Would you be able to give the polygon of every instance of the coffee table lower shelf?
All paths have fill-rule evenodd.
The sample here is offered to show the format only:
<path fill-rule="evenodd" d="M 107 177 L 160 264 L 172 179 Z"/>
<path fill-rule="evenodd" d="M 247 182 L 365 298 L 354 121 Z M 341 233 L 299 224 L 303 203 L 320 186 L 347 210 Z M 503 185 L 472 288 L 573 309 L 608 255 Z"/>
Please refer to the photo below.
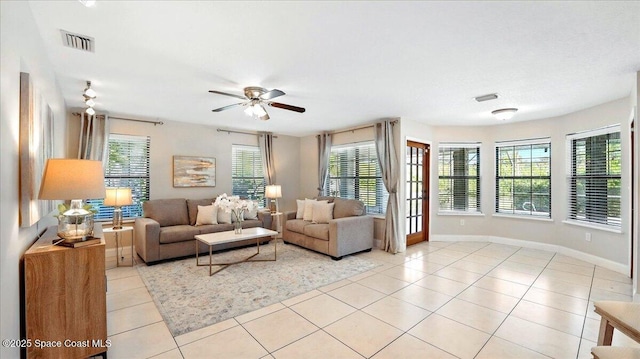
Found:
<path fill-rule="evenodd" d="M 231 265 L 241 263 L 253 261 L 277 261 L 277 243 L 274 241 L 274 259 L 268 258 L 253 259 L 256 255 L 260 254 L 260 239 L 265 237 L 272 236 L 276 240 L 278 232 L 259 227 L 243 229 L 242 233 L 237 234 L 233 231 L 218 232 L 200 235 L 196 235 L 196 262 L 197 266 L 209 266 L 209 277 Z M 232 262 L 212 263 L 213 246 L 218 244 L 231 243 L 250 239 L 256 239 L 257 252 L 244 259 Z M 201 263 L 199 260 L 199 242 L 207 244 L 209 248 L 209 263 Z M 222 267 L 213 272 L 213 266 L 220 266 Z"/>

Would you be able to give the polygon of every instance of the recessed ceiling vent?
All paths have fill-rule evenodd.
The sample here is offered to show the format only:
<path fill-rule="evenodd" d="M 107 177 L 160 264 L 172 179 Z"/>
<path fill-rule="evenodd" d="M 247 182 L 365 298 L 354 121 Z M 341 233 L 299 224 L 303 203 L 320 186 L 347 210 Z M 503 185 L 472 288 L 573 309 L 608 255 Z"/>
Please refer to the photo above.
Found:
<path fill-rule="evenodd" d="M 498 95 L 494 93 L 495 94 L 489 94 L 476 97 L 475 96 L 475 100 L 478 102 L 482 102 L 497 99 L 498 97 Z"/>
<path fill-rule="evenodd" d="M 69 47 L 83 51 L 91 52 L 95 52 L 95 39 L 91 37 L 83 35 L 72 33 L 64 30 L 60 30 L 62 35 L 63 44 L 68 47 Z"/>

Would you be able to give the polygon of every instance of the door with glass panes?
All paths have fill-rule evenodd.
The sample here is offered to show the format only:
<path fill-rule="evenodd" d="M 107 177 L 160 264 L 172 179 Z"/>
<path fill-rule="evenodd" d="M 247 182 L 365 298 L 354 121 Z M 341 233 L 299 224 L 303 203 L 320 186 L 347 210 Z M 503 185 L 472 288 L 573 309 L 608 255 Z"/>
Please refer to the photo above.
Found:
<path fill-rule="evenodd" d="M 429 155 L 430 145 L 412 141 L 407 141 L 406 152 L 406 212 L 406 238 L 408 246 L 414 244 L 428 240 L 429 216 Z"/>

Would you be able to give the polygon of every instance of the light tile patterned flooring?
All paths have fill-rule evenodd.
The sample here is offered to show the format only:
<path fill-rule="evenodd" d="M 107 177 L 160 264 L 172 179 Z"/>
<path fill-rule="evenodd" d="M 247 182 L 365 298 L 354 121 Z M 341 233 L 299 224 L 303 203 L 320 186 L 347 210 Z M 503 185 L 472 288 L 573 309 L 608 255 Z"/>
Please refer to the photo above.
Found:
<path fill-rule="evenodd" d="M 241 316 L 177 337 L 172 337 L 135 268 L 119 268 L 108 270 L 108 335 L 112 342 L 108 355 L 110 359 L 128 358 L 226 358 L 376 358 L 590 358 L 590 348 L 596 344 L 600 317 L 593 312 L 593 301 L 602 300 L 632 301 L 631 280 L 624 275 L 557 253 L 489 243 L 473 242 L 431 242 L 411 246 L 406 253 L 392 255 L 379 250 L 357 255 L 382 264 L 373 270 Z M 616 330 L 613 345 L 640 346 Z"/>

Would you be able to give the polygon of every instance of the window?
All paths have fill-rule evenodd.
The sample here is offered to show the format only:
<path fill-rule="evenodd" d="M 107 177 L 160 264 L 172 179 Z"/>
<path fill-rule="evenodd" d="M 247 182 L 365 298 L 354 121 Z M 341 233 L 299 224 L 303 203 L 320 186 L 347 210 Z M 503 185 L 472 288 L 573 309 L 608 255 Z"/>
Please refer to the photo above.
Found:
<path fill-rule="evenodd" d="M 232 194 L 245 199 L 256 200 L 261 206 L 265 206 L 264 188 L 266 184 L 264 178 L 261 156 L 259 147 L 255 146 L 237 145 L 232 145 Z"/>
<path fill-rule="evenodd" d="M 439 176 L 439 211 L 480 212 L 480 144 L 445 144 L 439 144 L 438 166 Z"/>
<path fill-rule="evenodd" d="M 620 203 L 621 187 L 621 152 L 620 129 L 619 125 L 598 130 L 567 136 L 570 156 L 569 183 L 569 220 L 597 224 L 619 229 L 621 225 L 621 207 Z"/>
<path fill-rule="evenodd" d="M 357 199 L 364 203 L 367 213 L 385 213 L 388 198 L 388 194 L 384 186 L 378 161 L 374 142 L 361 143 L 332 147 L 329 163 L 329 171 L 328 180 L 324 192 L 327 195 L 346 198 Z"/>
<path fill-rule="evenodd" d="M 122 207 L 123 218 L 133 218 L 142 216 L 142 202 L 147 201 L 149 197 L 150 180 L 149 169 L 150 137 L 146 136 L 138 136 L 118 134 L 111 133 L 108 139 L 108 158 L 105 170 L 105 187 L 127 187 L 132 189 L 132 193 L 133 205 Z M 113 218 L 113 207 L 103 205 L 103 199 L 87 201 L 99 211 L 94 218 L 103 220 Z"/>
<path fill-rule="evenodd" d="M 534 140 L 498 143 L 496 147 L 496 201 L 495 205 L 496 213 L 501 213 L 518 215 L 551 218 L 551 195 L 550 138 Z"/>

